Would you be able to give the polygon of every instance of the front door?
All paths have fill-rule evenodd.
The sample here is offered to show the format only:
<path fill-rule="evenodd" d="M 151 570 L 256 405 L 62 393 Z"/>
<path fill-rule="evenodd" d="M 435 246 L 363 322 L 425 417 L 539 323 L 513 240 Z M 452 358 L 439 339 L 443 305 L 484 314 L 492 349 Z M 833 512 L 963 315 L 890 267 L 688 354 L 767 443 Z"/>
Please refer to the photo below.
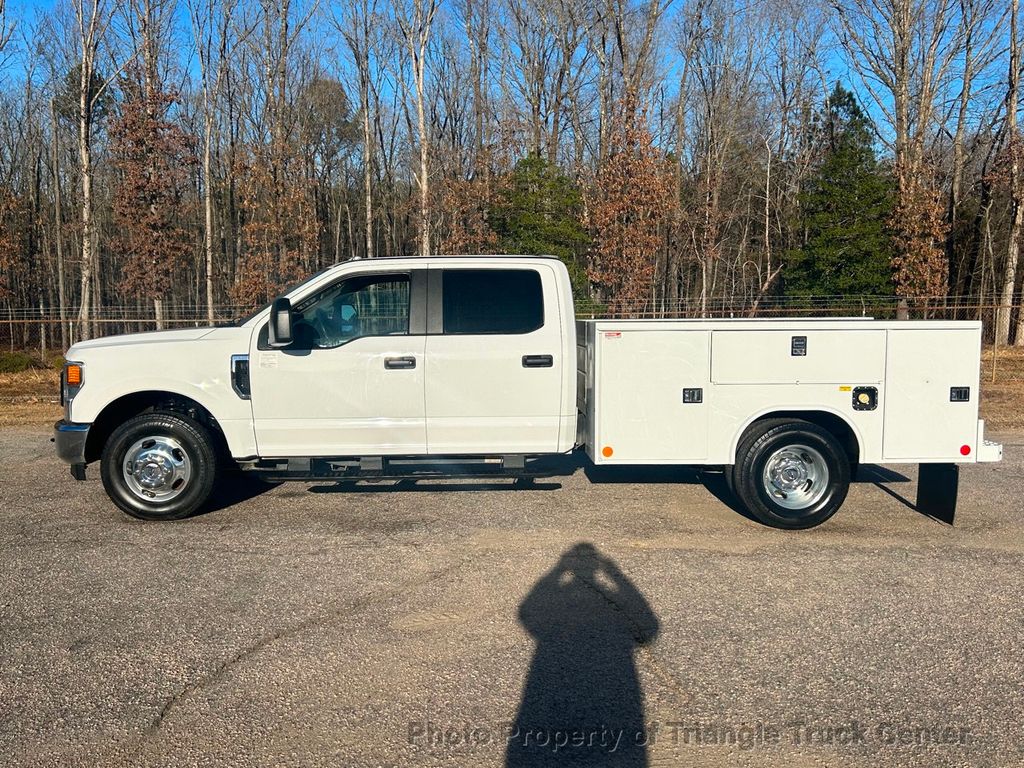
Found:
<path fill-rule="evenodd" d="M 293 343 L 279 350 L 268 346 L 266 324 L 254 336 L 250 353 L 251 398 L 258 451 L 262 457 L 339 456 L 422 454 L 426 451 L 424 408 L 424 328 L 420 319 L 425 311 L 425 271 L 351 274 L 294 303 Z"/>
<path fill-rule="evenodd" d="M 451 267 L 430 269 L 426 381 L 427 451 L 432 454 L 499 454 L 556 452 L 559 440 L 563 361 L 557 285 L 553 270 L 542 266 Z"/>

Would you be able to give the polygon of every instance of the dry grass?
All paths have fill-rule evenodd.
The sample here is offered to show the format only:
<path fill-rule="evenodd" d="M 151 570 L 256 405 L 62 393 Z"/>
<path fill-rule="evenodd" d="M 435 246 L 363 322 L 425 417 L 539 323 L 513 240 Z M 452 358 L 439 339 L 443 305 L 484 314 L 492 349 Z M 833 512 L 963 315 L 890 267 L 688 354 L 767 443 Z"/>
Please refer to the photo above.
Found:
<path fill-rule="evenodd" d="M 34 400 L 12 402 L 0 400 L 0 427 L 35 425 L 51 425 L 62 417 L 63 412 L 58 402 Z"/>
<path fill-rule="evenodd" d="M 0 373 L 0 426 L 51 424 L 60 418 L 62 412 L 59 403 L 59 372 L 51 369 L 33 369 L 17 373 Z"/>
<path fill-rule="evenodd" d="M 982 385 L 981 415 L 986 421 L 986 429 L 990 432 L 1024 431 L 1024 348 L 1019 347 L 1001 348 L 995 358 L 995 379 L 993 383 L 993 354 L 990 347 L 983 352 L 981 379 Z"/>
<path fill-rule="evenodd" d="M 990 432 L 1024 431 L 1024 348 L 1001 348 L 996 359 L 996 381 L 992 383 L 992 350 L 988 347 L 983 354 L 982 367 L 982 389 L 981 412 Z M 0 375 L 0 426 L 39 424 L 50 423 L 60 418 L 59 395 L 59 373 L 55 370 L 35 369 L 17 373 Z"/>
<path fill-rule="evenodd" d="M 28 396 L 35 397 L 59 397 L 60 374 L 58 370 L 46 369 L 31 369 L 16 373 L 0 373 L 0 401 L 7 402 L 11 398 Z"/>

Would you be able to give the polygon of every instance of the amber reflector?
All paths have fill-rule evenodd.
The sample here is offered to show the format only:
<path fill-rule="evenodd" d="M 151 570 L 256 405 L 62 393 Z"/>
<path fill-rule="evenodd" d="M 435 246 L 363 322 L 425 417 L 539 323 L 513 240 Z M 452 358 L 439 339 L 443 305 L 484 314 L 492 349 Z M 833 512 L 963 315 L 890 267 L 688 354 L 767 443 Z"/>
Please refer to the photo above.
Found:
<path fill-rule="evenodd" d="M 609 446 L 605 446 L 602 451 L 603 457 L 611 457 L 613 454 L 613 449 Z"/>
<path fill-rule="evenodd" d="M 69 385 L 80 385 L 82 380 L 82 373 L 81 366 L 77 365 L 69 365 L 66 369 L 66 380 Z"/>

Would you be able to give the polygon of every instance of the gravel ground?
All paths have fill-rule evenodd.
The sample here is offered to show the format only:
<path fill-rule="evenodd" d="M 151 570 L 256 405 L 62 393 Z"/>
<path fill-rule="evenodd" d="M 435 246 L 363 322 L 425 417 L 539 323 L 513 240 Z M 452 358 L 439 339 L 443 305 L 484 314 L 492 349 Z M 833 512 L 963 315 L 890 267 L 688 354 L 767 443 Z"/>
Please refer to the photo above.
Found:
<path fill-rule="evenodd" d="M 1024 436 L 1005 436 L 1007 458 L 1002 464 L 967 467 L 962 473 L 959 518 L 953 529 L 923 517 L 898 498 L 914 498 L 914 479 L 869 468 L 836 518 L 816 530 L 793 533 L 765 529 L 729 508 L 719 477 L 678 470 L 589 474 L 566 463 L 565 474 L 521 489 L 506 481 L 264 486 L 234 481 L 216 510 L 182 523 L 147 524 L 125 518 L 106 500 L 93 467 L 87 482 L 76 484 L 54 457 L 45 428 L 0 428 L 0 761 L 9 766 L 593 765 L 1004 766 L 1024 764 L 1024 606 Z"/>

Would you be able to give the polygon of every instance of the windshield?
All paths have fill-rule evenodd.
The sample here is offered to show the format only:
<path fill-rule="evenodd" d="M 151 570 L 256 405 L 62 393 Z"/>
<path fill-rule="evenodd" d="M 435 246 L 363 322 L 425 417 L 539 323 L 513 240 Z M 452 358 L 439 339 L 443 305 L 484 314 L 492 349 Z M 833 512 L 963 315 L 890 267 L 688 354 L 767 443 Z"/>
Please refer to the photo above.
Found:
<path fill-rule="evenodd" d="M 278 293 L 278 296 L 284 296 L 296 290 L 324 274 L 330 267 L 322 269 L 310 276 L 287 287 Z M 244 325 L 265 310 L 270 307 L 272 301 L 261 306 L 253 312 L 240 318 L 235 319 L 231 324 L 237 327 Z"/>

